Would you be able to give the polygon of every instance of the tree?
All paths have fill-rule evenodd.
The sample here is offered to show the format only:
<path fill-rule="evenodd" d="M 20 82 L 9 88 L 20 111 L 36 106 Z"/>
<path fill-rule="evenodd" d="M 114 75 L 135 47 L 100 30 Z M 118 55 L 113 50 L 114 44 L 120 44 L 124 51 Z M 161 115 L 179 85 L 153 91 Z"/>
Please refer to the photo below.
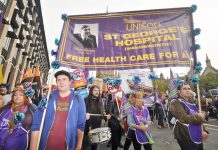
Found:
<path fill-rule="evenodd" d="M 207 92 L 209 89 L 213 89 L 218 87 L 218 75 L 210 73 L 205 76 L 201 76 L 200 79 L 200 86 L 203 87 Z"/>
<path fill-rule="evenodd" d="M 169 82 L 168 81 L 164 79 L 164 80 L 159 79 L 157 80 L 153 82 L 153 84 L 154 88 L 156 83 L 158 91 L 160 93 L 166 92 L 168 89 Z"/>

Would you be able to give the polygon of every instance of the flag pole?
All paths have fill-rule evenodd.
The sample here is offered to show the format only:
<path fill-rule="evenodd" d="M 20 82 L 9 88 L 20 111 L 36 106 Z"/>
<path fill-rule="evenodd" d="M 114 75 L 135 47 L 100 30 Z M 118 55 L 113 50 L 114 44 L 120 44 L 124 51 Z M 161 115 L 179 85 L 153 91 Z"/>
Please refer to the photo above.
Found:
<path fill-rule="evenodd" d="M 200 94 L 199 83 L 195 86 L 197 86 L 197 91 L 198 99 L 199 111 L 201 114 L 202 110 L 201 107 L 201 103 Z"/>
<path fill-rule="evenodd" d="M 115 96 L 115 99 L 118 110 L 118 111 L 120 115 L 120 108 L 118 103 L 117 96 Z"/>
<path fill-rule="evenodd" d="M 43 127 L 44 123 L 44 121 L 46 113 L 48 102 L 47 102 L 44 110 L 43 113 L 43 114 L 40 126 L 39 135 L 38 136 L 36 149 L 38 150 L 41 137 Z M 53 82 L 53 78 L 55 70 L 55 69 L 52 68 L 52 71 L 49 83 L 49 88 L 47 96 L 47 100 L 48 101 L 50 97 L 52 84 Z"/>
<path fill-rule="evenodd" d="M 201 105 L 200 96 L 199 83 L 196 84 L 198 99 L 198 104 L 199 112 L 201 113 L 202 112 Z M 192 55 L 193 53 L 193 67 L 195 67 L 197 63 L 197 55 L 196 50 L 193 50 Z M 193 15 L 191 15 L 191 23 L 192 31 L 194 31 L 194 28 Z M 195 45 L 195 37 L 193 32 L 192 35 L 192 44 Z M 205 145 L 202 140 L 203 150 L 206 149 L 204 147 Z M 201 126 L 202 128 L 202 134 L 203 132 L 203 125 Z"/>

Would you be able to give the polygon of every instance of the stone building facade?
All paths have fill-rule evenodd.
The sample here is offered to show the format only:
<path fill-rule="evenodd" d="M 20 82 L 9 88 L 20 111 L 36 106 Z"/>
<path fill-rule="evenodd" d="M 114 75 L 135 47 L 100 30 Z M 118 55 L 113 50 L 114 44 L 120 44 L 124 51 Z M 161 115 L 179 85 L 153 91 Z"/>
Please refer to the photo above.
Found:
<path fill-rule="evenodd" d="M 12 89 L 16 83 L 21 81 L 23 73 L 24 73 L 29 66 L 33 72 L 37 63 L 40 69 L 43 84 L 47 81 L 48 74 L 50 67 L 49 57 L 46 40 L 44 29 L 40 0 L 0 0 L 0 10 L 3 14 L 2 25 L 2 31 L 0 37 L 0 64 L 3 64 L 3 71 L 4 83 L 10 84 L 10 89 Z"/>

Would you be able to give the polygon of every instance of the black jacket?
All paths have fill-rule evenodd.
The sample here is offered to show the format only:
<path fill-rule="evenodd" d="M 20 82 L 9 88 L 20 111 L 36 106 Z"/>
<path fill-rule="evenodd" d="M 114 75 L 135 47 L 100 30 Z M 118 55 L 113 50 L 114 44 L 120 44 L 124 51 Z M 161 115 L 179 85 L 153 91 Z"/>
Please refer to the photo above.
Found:
<path fill-rule="evenodd" d="M 95 48 L 97 47 L 96 38 L 94 35 L 89 35 L 88 39 L 84 40 L 82 39 L 81 34 L 77 33 L 79 34 L 74 34 L 73 37 L 74 37 L 73 40 L 73 47 L 76 46 L 74 47 L 83 48 Z"/>

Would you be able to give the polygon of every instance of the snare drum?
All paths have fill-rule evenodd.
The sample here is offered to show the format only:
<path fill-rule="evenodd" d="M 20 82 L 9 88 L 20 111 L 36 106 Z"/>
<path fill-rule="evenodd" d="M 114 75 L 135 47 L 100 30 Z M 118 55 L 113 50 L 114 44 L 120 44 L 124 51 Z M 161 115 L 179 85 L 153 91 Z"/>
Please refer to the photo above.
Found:
<path fill-rule="evenodd" d="M 97 128 L 89 131 L 89 136 L 91 144 L 92 143 L 97 143 L 99 144 L 104 143 L 110 140 L 111 136 L 110 128 L 108 127 L 103 127 L 101 128 Z"/>

